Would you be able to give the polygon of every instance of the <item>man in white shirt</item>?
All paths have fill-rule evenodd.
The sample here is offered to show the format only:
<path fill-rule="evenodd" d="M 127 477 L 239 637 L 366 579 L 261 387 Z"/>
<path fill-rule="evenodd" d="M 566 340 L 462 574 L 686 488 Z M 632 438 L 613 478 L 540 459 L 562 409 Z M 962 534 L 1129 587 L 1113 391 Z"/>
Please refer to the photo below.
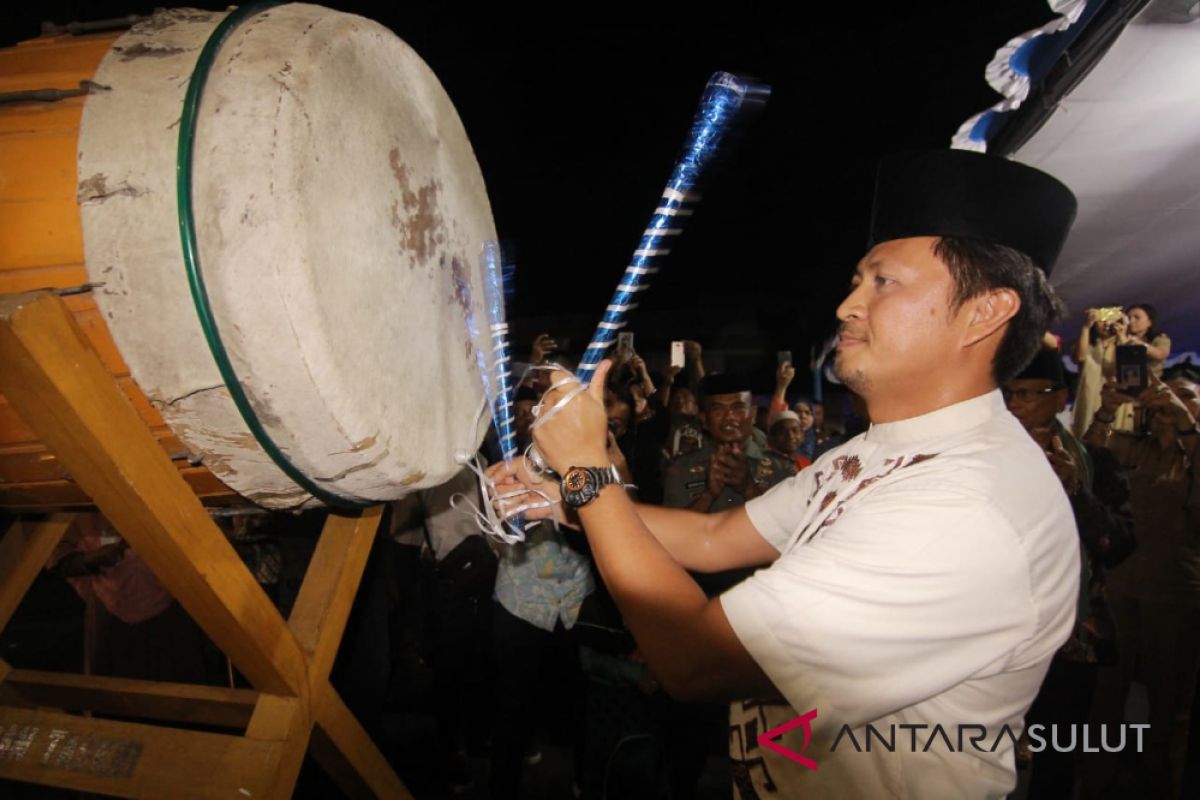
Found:
<path fill-rule="evenodd" d="M 589 390 L 541 423 L 534 438 L 547 463 L 563 476 L 562 497 L 587 532 L 597 565 L 649 664 L 668 691 L 684 699 L 730 699 L 735 783 L 741 797 L 916 798 L 1004 797 L 1015 785 L 1014 744 L 1052 655 L 1072 629 L 1079 570 L 1077 537 L 1068 500 L 1044 456 L 1006 409 L 997 387 L 1027 364 L 1060 307 L 1045 279 L 1074 216 L 1074 197 L 1052 177 L 1014 162 L 962 151 L 935 151 L 890 158 L 879 167 L 870 250 L 859 263 L 839 316 L 838 375 L 867 402 L 872 428 L 745 506 L 710 516 L 632 504 L 604 475 L 603 368 Z M 685 570 L 712 571 L 769 564 L 721 597 L 708 601 Z M 493 473 L 503 482 L 535 483 L 523 470 L 506 478 L 502 467 Z M 787 732 L 763 734 L 790 723 Z"/>

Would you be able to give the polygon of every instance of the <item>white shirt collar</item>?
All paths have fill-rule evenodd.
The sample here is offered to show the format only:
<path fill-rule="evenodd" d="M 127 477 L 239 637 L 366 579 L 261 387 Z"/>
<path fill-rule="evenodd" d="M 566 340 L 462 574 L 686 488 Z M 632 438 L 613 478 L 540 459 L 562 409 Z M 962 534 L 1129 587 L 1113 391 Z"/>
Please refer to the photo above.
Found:
<path fill-rule="evenodd" d="M 1008 412 L 999 388 L 989 392 L 919 416 L 893 422 L 871 425 L 864 438 L 873 443 L 889 445 L 898 445 L 944 438 L 972 429 L 992 419 L 998 414 Z"/>

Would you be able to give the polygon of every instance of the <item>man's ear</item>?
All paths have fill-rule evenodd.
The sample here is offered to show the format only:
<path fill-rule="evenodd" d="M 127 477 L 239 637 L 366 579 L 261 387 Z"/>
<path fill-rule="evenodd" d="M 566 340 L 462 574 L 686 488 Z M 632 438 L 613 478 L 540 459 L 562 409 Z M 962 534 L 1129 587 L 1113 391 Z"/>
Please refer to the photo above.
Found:
<path fill-rule="evenodd" d="M 1009 322 L 1019 311 L 1021 303 L 1019 296 L 1015 290 L 1008 288 L 998 288 L 985 291 L 967 301 L 961 313 L 968 314 L 963 341 L 964 346 L 971 346 L 991 336 L 1002 329 L 1005 323 Z"/>

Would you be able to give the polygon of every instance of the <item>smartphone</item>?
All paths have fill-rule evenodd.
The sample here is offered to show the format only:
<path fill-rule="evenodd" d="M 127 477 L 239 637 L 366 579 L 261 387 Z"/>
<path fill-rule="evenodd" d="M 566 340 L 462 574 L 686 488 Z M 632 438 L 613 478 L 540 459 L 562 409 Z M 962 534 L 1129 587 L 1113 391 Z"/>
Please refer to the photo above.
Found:
<path fill-rule="evenodd" d="M 1115 359 L 1116 375 L 1119 386 L 1124 393 L 1137 396 L 1148 387 L 1148 377 L 1147 354 L 1146 348 L 1141 345 L 1117 345 L 1115 349 Z"/>
<path fill-rule="evenodd" d="M 670 366 L 673 368 L 683 368 L 685 365 L 685 357 L 684 344 L 682 340 L 671 341 L 670 360 Z"/>
<path fill-rule="evenodd" d="M 633 332 L 619 332 L 617 336 L 617 344 L 616 348 L 618 352 L 628 355 L 631 355 L 634 351 L 634 336 Z"/>
<path fill-rule="evenodd" d="M 794 363 L 792 360 L 792 351 L 777 351 L 777 364 L 790 363 Z"/>

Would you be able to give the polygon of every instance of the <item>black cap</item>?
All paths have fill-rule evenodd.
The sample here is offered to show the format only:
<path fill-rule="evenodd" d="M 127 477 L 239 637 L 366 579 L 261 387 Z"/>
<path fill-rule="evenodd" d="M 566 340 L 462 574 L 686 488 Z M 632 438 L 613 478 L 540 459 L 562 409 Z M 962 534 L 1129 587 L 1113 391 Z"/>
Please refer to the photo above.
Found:
<path fill-rule="evenodd" d="M 1059 351 L 1043 347 L 1039 349 L 1028 366 L 1013 379 L 1037 379 L 1048 380 L 1060 387 L 1066 387 L 1065 373 Z"/>
<path fill-rule="evenodd" d="M 1025 253 L 1048 274 L 1060 252 L 1076 214 L 1077 204 L 1073 193 L 1059 180 L 1039 170 L 1014 161 L 970 151 L 945 149 L 910 152 L 884 157 L 878 168 L 868 248 L 890 240 L 921 236 L 949 236 L 969 238 L 1004 245 Z"/>
<path fill-rule="evenodd" d="M 752 391 L 749 376 L 744 373 L 733 372 L 729 373 L 710 373 L 703 378 L 699 387 L 701 397 L 709 397 L 715 395 L 732 394 Z"/>

